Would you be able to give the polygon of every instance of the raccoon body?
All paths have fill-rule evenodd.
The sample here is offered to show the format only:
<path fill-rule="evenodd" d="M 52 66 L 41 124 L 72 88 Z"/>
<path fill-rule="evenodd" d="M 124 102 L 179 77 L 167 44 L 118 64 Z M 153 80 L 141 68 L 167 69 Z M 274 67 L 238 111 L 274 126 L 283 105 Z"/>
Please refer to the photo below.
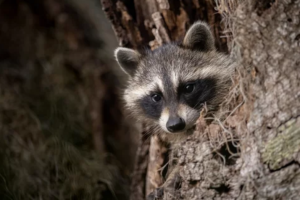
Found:
<path fill-rule="evenodd" d="M 171 43 L 163 46 L 153 51 L 147 51 L 140 53 L 134 50 L 120 47 L 115 50 L 115 56 L 122 69 L 130 76 L 127 87 L 124 93 L 124 97 L 127 107 L 138 120 L 146 121 L 158 127 L 167 133 L 186 133 L 193 129 L 203 107 L 206 106 L 208 112 L 215 112 L 218 108 L 224 97 L 227 93 L 230 85 L 233 68 L 233 64 L 229 56 L 216 51 L 213 36 L 206 24 L 202 22 L 196 22 L 188 31 L 182 43 L 182 44 Z"/>

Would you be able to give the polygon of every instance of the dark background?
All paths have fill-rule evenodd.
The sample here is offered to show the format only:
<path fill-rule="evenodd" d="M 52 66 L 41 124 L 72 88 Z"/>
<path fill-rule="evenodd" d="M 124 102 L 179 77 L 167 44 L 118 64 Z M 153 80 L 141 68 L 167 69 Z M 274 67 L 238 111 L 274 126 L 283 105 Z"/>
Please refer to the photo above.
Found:
<path fill-rule="evenodd" d="M 0 200 L 21 199 L 127 199 L 128 195 L 130 179 L 138 137 L 137 128 L 132 125 L 133 121 L 123 112 L 121 93 L 126 80 L 113 58 L 113 51 L 117 44 L 115 37 L 110 25 L 102 11 L 100 1 L 96 0 L 83 1 L 79 0 L 0 0 L 0 179 Z"/>

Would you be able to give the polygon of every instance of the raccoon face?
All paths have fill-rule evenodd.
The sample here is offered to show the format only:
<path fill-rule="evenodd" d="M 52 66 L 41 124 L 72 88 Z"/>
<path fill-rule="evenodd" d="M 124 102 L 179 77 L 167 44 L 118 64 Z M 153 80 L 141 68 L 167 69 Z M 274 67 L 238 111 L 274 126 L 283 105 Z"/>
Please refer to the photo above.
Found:
<path fill-rule="evenodd" d="M 122 69 L 130 76 L 128 84 L 124 94 L 124 99 L 129 110 L 139 119 L 149 121 L 160 127 L 166 132 L 172 133 L 179 132 L 185 132 L 194 127 L 202 109 L 205 105 L 209 112 L 215 111 L 221 103 L 229 85 L 232 68 L 232 63 L 228 56 L 219 53 L 215 50 L 214 39 L 207 25 L 202 22 L 196 22 L 188 31 L 184 39 L 182 44 L 167 44 L 153 51 L 147 51 L 142 53 L 126 48 L 117 48 L 115 52 L 115 56 Z"/>

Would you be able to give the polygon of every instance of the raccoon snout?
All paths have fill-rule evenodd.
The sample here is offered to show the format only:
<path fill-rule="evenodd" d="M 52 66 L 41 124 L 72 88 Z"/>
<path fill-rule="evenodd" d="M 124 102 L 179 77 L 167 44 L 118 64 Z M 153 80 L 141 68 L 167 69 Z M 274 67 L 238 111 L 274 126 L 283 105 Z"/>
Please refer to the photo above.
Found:
<path fill-rule="evenodd" d="M 169 118 L 169 120 L 167 122 L 166 126 L 168 130 L 169 131 L 173 133 L 176 132 L 180 131 L 184 129 L 186 124 L 185 125 L 185 121 L 182 118 L 178 117 L 171 117 L 173 118 Z"/>

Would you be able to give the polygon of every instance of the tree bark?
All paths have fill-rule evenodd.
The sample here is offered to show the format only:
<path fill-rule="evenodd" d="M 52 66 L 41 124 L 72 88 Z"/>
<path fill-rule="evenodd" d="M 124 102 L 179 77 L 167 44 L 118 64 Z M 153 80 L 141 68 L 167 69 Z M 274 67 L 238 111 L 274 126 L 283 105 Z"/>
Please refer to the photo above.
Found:
<path fill-rule="evenodd" d="M 147 45 L 153 49 L 164 43 L 182 38 L 188 26 L 198 19 L 208 21 L 216 37 L 216 45 L 220 51 L 226 51 L 228 45 L 230 53 L 237 63 L 236 73 L 233 78 L 233 85 L 220 111 L 220 115 L 215 117 L 215 121 L 207 125 L 204 119 L 200 117 L 195 133 L 189 138 L 177 147 L 172 156 L 178 160 L 180 175 L 182 179 L 181 187 L 173 195 L 172 199 L 296 199 L 300 193 L 300 86 L 299 82 L 300 78 L 300 0 L 272 0 L 262 1 L 236 0 L 196 1 L 149 0 L 142 3 L 138 1 L 124 1 L 102 0 L 103 6 L 112 23 L 121 45 L 136 48 Z M 111 8 L 117 4 L 124 4 L 115 10 Z M 119 32 L 126 33 L 125 39 Z M 150 180 L 146 176 L 143 181 Z M 217 8 L 218 14 L 213 8 Z M 159 170 L 155 168 L 150 170 Z"/>

